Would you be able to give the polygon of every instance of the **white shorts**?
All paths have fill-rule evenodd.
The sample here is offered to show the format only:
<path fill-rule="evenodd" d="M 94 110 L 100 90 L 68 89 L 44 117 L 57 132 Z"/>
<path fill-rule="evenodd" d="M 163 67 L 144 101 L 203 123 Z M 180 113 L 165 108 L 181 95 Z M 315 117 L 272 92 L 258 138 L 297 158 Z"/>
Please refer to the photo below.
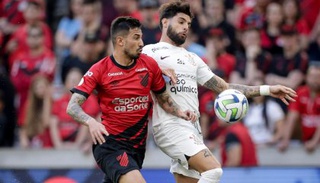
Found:
<path fill-rule="evenodd" d="M 186 156 L 190 157 L 196 154 L 202 150 L 208 148 L 204 144 L 199 122 L 194 124 L 183 120 L 178 121 L 161 123 L 153 127 L 154 138 L 156 143 L 163 152 L 172 158 L 171 166 L 170 171 L 172 173 L 176 173 L 184 175 L 190 177 L 198 179 L 200 178 L 199 172 L 189 169 L 188 162 Z"/>

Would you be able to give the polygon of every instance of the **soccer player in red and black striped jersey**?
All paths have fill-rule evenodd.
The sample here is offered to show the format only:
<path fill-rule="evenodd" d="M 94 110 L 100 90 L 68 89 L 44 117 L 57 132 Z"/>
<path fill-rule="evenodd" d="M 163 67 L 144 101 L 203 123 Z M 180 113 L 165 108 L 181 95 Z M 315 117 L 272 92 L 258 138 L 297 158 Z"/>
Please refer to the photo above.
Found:
<path fill-rule="evenodd" d="M 106 183 L 146 183 L 140 172 L 144 158 L 148 123 L 148 116 L 152 106 L 151 91 L 154 93 L 155 98 L 165 111 L 173 115 L 184 119 L 188 121 L 196 121 L 197 115 L 189 110 L 182 111 L 180 107 L 174 102 L 166 90 L 166 85 L 162 76 L 162 72 L 155 60 L 145 54 L 141 54 L 143 44 L 141 26 L 140 22 L 136 19 L 129 17 L 119 17 L 113 21 L 111 28 L 111 37 L 114 48 L 113 54 L 101 60 L 90 68 L 80 81 L 79 85 L 72 89 L 73 94 L 68 104 L 67 113 L 84 125 L 88 126 L 94 143 L 93 148 L 93 152 L 95 159 L 100 167 L 106 175 L 104 181 Z M 81 106 L 94 89 L 97 91 L 102 114 L 102 124 L 83 112 Z"/>

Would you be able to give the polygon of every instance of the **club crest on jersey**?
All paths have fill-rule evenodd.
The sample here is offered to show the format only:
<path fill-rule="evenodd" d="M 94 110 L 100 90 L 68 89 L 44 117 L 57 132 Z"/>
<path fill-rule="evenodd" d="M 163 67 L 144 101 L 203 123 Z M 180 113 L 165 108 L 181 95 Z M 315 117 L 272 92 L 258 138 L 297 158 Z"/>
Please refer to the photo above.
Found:
<path fill-rule="evenodd" d="M 149 77 L 149 73 L 147 73 L 147 74 L 143 76 L 144 75 L 140 75 L 141 80 L 140 83 L 142 86 L 146 87 L 148 84 Z"/>

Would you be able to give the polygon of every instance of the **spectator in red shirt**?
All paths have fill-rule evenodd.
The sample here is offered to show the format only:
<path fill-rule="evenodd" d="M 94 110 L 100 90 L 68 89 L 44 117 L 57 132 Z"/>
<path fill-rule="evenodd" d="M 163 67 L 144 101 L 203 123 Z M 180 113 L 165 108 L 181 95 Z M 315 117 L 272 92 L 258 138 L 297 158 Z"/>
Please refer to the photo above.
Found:
<path fill-rule="evenodd" d="M 320 1 L 318 0 L 302 0 L 301 2 L 300 0 L 300 5 L 302 13 L 302 17 L 306 20 L 310 29 L 312 30 L 320 20 Z"/>
<path fill-rule="evenodd" d="M 19 136 L 20 146 L 23 148 L 52 148 L 52 143 L 49 132 L 49 123 L 52 100 L 51 96 L 52 94 L 50 81 L 44 75 L 38 74 L 32 78 L 31 83 L 30 89 L 28 91 L 28 98 L 26 103 L 21 112 L 20 116 L 21 121 L 19 125 Z"/>
<path fill-rule="evenodd" d="M 308 24 L 306 20 L 302 17 L 302 13 L 300 7 L 299 0 L 286 0 L 282 2 L 284 17 L 284 25 L 294 26 L 299 34 L 300 41 L 300 45 L 302 49 L 306 49 L 308 46 L 308 38 L 310 31 L 309 25 Z"/>
<path fill-rule="evenodd" d="M 53 80 L 54 75 L 55 71 L 55 67 L 56 63 L 54 54 L 52 51 L 45 47 L 43 43 L 44 39 L 44 34 L 42 31 L 41 27 L 37 26 L 30 26 L 27 31 L 27 45 L 30 49 L 25 50 L 15 57 L 14 62 L 13 60 L 12 67 L 10 73 L 11 80 L 16 90 L 16 94 L 19 98 L 18 113 L 21 113 L 21 108 L 24 104 L 26 100 L 32 77 L 37 74 L 41 73 L 51 80 L 49 81 Z"/>
<path fill-rule="evenodd" d="M 206 56 L 207 63 L 210 68 L 214 70 L 218 69 L 224 72 L 227 82 L 231 73 L 234 69 L 235 67 L 236 61 L 234 56 L 226 52 L 225 47 L 226 49 L 226 39 L 227 39 L 222 29 L 218 28 L 211 28 L 206 35 L 208 35 L 208 36 L 206 40 L 207 58 Z"/>
<path fill-rule="evenodd" d="M 54 148 L 59 149 L 71 149 L 73 148 L 78 149 L 89 146 L 93 143 L 86 137 L 88 136 L 86 127 L 81 125 L 73 119 L 65 112 L 67 108 L 68 103 L 71 97 L 70 89 L 71 89 L 79 83 L 83 75 L 81 71 L 76 68 L 72 68 L 68 73 L 64 82 L 63 95 L 58 99 L 54 101 L 52 108 L 52 113 L 50 119 L 50 132 Z M 97 119 L 100 111 L 99 105 L 95 95 L 91 95 L 83 105 L 84 111 L 92 117 Z"/>
<path fill-rule="evenodd" d="M 286 130 L 283 131 L 283 139 L 280 145 L 280 150 L 285 150 L 288 148 L 293 128 L 297 122 L 301 123 L 302 139 L 301 139 L 305 149 L 310 152 L 314 151 L 319 146 L 320 142 L 320 78 L 320 66 L 319 62 L 311 62 L 309 66 L 308 71 L 306 77 L 306 84 L 298 89 L 297 90 L 298 97 L 296 98 L 296 102 L 290 103 L 289 107 L 289 111 L 286 122 Z"/>
<path fill-rule="evenodd" d="M 26 2 L 22 0 L 2 0 L 4 1 L 0 2 L 0 32 L 2 32 L 6 35 L 9 35 L 15 31 L 19 26 L 25 22 L 23 15 L 24 6 Z"/>
<path fill-rule="evenodd" d="M 17 55 L 18 55 L 21 50 L 28 50 L 29 48 L 27 42 L 28 31 L 30 27 L 37 26 L 41 28 L 43 33 L 44 39 L 43 43 L 46 48 L 51 49 L 52 47 L 52 33 L 49 27 L 43 20 L 44 12 L 44 8 L 41 0 L 31 0 L 27 2 L 27 6 L 24 12 L 24 17 L 26 21 L 26 23 L 17 29 L 13 34 L 10 39 L 6 47 L 6 49 L 7 53 L 11 55 L 10 56 L 9 60 L 11 60 Z"/>
<path fill-rule="evenodd" d="M 281 53 L 282 49 L 279 39 L 281 33 L 281 29 L 283 22 L 283 14 L 281 5 L 277 3 L 271 3 L 267 6 L 266 19 L 265 25 L 264 27 L 261 31 L 261 47 L 272 54 L 277 54 Z"/>

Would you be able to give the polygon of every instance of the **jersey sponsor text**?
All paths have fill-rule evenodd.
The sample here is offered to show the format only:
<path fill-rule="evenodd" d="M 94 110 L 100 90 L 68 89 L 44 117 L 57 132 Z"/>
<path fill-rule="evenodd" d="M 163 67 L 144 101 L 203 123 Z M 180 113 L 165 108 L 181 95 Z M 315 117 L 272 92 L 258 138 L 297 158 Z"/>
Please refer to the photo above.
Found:
<path fill-rule="evenodd" d="M 131 111 L 144 110 L 148 109 L 149 103 L 149 96 L 137 96 L 139 97 L 123 98 L 116 98 L 111 102 L 116 105 L 114 108 L 115 111 L 120 112 L 126 112 Z"/>

